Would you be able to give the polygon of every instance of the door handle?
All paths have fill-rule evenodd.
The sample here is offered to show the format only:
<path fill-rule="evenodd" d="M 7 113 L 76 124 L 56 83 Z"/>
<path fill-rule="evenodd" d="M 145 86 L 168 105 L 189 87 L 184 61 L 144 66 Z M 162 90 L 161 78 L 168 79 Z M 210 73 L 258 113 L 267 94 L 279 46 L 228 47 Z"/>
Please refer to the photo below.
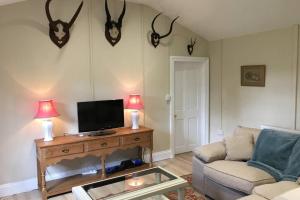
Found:
<path fill-rule="evenodd" d="M 174 118 L 177 118 L 177 116 L 178 115 L 174 114 Z"/>

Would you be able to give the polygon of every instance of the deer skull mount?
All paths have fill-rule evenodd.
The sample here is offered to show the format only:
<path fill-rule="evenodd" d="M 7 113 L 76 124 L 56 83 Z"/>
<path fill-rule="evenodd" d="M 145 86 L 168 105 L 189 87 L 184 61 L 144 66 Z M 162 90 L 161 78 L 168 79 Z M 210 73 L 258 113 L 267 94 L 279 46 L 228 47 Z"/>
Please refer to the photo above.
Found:
<path fill-rule="evenodd" d="M 187 45 L 187 48 L 189 55 L 192 55 L 194 50 L 194 46 L 196 43 L 196 38 L 194 42 L 192 38 L 191 40 L 191 43 Z"/>
<path fill-rule="evenodd" d="M 152 22 L 152 28 L 151 41 L 152 45 L 156 48 L 160 43 L 160 40 L 164 38 L 169 36 L 172 32 L 173 28 L 173 25 L 175 22 L 179 17 L 179 16 L 174 19 L 171 24 L 169 32 L 166 34 L 161 36 L 160 34 L 155 31 L 154 25 L 156 20 L 162 13 L 158 13 L 160 14 L 156 15 Z"/>
<path fill-rule="evenodd" d="M 70 35 L 70 30 L 72 26 L 76 20 L 82 8 L 83 4 L 83 2 L 82 1 L 76 12 L 70 21 L 71 22 L 65 22 L 61 20 L 53 20 L 50 13 L 50 4 L 51 0 L 47 0 L 45 7 L 46 13 L 49 23 L 49 34 L 50 38 L 54 44 L 61 48 L 69 41 Z"/>
<path fill-rule="evenodd" d="M 112 20 L 108 6 L 107 0 L 105 0 L 105 8 L 107 19 L 107 21 L 105 25 L 105 34 L 106 38 L 111 45 L 114 46 L 120 41 L 121 37 L 122 22 L 126 11 L 126 1 L 124 0 L 124 3 L 123 10 L 117 22 Z"/>

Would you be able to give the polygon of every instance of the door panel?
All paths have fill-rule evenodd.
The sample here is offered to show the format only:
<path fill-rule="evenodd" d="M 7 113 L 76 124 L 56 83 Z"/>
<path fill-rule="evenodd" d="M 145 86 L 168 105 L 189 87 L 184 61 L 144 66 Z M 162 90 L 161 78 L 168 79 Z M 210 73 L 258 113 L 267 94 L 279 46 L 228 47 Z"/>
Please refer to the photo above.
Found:
<path fill-rule="evenodd" d="M 190 151 L 194 148 L 200 144 L 199 122 L 200 112 L 200 101 L 201 99 L 199 95 L 201 87 L 200 83 L 200 75 L 201 71 L 199 66 L 194 63 L 186 62 L 175 63 L 175 85 L 174 98 L 175 136 L 175 153 L 181 153 Z"/>
<path fill-rule="evenodd" d="M 189 146 L 197 146 L 198 143 L 196 138 L 197 138 L 198 128 L 198 119 L 196 118 L 190 118 L 188 121 L 188 142 Z"/>
<path fill-rule="evenodd" d="M 176 119 L 175 126 L 176 124 L 175 129 L 175 146 L 179 149 L 184 149 L 185 147 L 185 137 L 183 133 L 184 133 L 185 128 L 185 124 L 183 119 Z"/>

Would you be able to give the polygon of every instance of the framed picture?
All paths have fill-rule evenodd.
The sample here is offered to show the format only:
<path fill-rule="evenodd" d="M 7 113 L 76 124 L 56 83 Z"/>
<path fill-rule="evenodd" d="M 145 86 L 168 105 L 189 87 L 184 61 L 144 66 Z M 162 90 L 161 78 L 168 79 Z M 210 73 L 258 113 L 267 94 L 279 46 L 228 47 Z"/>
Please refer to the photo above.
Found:
<path fill-rule="evenodd" d="M 241 86 L 250 86 L 261 87 L 265 87 L 265 81 L 266 69 L 266 65 L 250 65 L 248 66 L 241 66 Z"/>

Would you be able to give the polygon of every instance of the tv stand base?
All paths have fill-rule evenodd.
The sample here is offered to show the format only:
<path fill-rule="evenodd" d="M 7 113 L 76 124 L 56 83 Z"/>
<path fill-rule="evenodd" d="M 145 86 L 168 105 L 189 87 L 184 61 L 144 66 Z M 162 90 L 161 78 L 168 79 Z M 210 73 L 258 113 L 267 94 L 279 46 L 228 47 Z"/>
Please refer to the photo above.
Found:
<path fill-rule="evenodd" d="M 98 136 L 111 135 L 116 133 L 116 131 L 114 130 L 102 130 L 100 131 L 91 132 L 87 135 L 90 136 Z"/>

